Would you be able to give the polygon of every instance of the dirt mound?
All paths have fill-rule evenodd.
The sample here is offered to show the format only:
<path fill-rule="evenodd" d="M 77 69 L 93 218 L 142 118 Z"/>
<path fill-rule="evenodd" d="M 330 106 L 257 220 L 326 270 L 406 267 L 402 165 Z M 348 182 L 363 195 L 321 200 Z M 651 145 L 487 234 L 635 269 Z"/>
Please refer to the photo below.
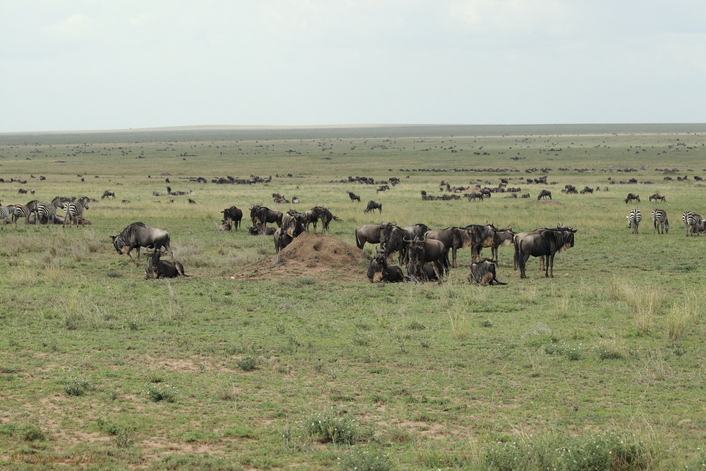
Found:
<path fill-rule="evenodd" d="M 303 233 L 292 241 L 293 242 L 274 256 L 268 257 L 249 267 L 248 273 L 235 276 L 239 278 L 260 279 L 274 279 L 304 277 L 309 277 L 331 279 L 338 281 L 367 281 L 366 272 L 370 258 L 364 251 L 348 244 L 334 237 L 319 233 Z"/>

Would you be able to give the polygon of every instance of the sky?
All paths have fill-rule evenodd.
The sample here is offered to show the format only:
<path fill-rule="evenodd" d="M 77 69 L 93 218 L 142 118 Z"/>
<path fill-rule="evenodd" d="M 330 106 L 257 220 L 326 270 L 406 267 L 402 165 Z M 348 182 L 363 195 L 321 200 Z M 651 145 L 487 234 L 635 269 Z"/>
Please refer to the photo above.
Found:
<path fill-rule="evenodd" d="M 208 125 L 474 124 L 654 123 L 706 123 L 706 2 L 699 0 L 315 0 L 1 0 L 0 5 L 0 132 L 92 130 Z"/>

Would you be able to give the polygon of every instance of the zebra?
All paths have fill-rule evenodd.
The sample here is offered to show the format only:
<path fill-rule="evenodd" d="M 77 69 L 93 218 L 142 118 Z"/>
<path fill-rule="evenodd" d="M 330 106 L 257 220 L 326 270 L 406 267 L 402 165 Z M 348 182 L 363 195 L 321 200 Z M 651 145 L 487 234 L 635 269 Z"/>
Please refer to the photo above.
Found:
<path fill-rule="evenodd" d="M 659 234 L 668 233 L 669 227 L 669 223 L 666 211 L 659 209 L 654 209 L 651 214 L 651 218 L 653 222 L 654 230 Z"/>
<path fill-rule="evenodd" d="M 628 219 L 628 228 L 632 228 L 634 234 L 638 234 L 638 227 L 642 217 L 639 209 L 632 209 L 629 215 L 625 217 Z"/>
<path fill-rule="evenodd" d="M 36 202 L 34 211 L 36 216 L 36 220 L 35 224 L 38 225 L 40 224 L 42 219 L 46 218 L 48 224 L 53 224 L 56 213 L 57 208 L 63 208 L 66 206 L 61 201 L 61 197 L 57 196 L 50 203 Z M 30 205 L 28 202 L 28 208 Z"/>
<path fill-rule="evenodd" d="M 28 224 L 28 219 L 31 212 L 28 206 L 19 204 L 21 205 L 15 205 L 13 212 L 13 222 L 17 227 L 17 220 L 21 218 L 25 218 L 25 224 Z"/>
<path fill-rule="evenodd" d="M 83 196 L 75 202 L 70 202 L 65 205 L 64 227 L 67 223 L 71 225 L 75 218 L 77 227 L 79 224 L 79 220 L 82 218 L 84 209 L 89 209 L 88 204 L 89 199 L 87 196 Z"/>
<path fill-rule="evenodd" d="M 704 230 L 704 221 L 699 214 L 691 211 L 685 211 L 682 216 L 682 219 L 686 229 L 686 235 L 688 236 L 695 233 L 698 234 Z"/>
<path fill-rule="evenodd" d="M 3 230 L 10 217 L 14 216 L 14 213 L 15 205 L 3 206 L 0 203 L 0 218 L 2 221 L 2 228 Z"/>

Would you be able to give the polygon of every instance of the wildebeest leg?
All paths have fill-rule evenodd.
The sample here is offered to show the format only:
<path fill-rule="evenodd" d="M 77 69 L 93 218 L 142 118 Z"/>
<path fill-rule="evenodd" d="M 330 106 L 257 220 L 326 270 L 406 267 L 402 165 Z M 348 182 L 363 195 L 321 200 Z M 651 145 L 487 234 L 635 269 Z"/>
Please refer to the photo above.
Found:
<path fill-rule="evenodd" d="M 554 255 L 549 255 L 547 256 L 547 260 L 545 262 L 545 277 L 549 277 L 553 278 L 553 269 Z"/>
<path fill-rule="evenodd" d="M 439 260 L 435 260 L 432 265 L 436 276 L 440 283 L 442 280 L 442 274 L 445 274 L 443 268 L 443 264 Z"/>
<path fill-rule="evenodd" d="M 527 260 L 528 260 L 530 256 L 531 255 L 527 254 L 520 253 L 518 258 L 519 266 L 521 274 L 521 278 L 527 278 L 525 270 Z"/>

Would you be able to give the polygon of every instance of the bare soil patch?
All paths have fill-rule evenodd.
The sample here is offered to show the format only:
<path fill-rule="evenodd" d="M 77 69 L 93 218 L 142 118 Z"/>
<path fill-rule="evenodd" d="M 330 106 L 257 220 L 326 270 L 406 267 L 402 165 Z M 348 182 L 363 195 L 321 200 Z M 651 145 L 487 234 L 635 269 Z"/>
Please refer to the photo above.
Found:
<path fill-rule="evenodd" d="M 265 279 L 277 279 L 303 277 L 341 281 L 367 281 L 365 275 L 370 258 L 367 253 L 336 238 L 322 233 L 304 233 L 293 240 L 291 244 L 286 247 L 274 256 L 268 257 L 255 264 L 248 267 L 247 272 L 236 274 L 232 278 Z"/>

